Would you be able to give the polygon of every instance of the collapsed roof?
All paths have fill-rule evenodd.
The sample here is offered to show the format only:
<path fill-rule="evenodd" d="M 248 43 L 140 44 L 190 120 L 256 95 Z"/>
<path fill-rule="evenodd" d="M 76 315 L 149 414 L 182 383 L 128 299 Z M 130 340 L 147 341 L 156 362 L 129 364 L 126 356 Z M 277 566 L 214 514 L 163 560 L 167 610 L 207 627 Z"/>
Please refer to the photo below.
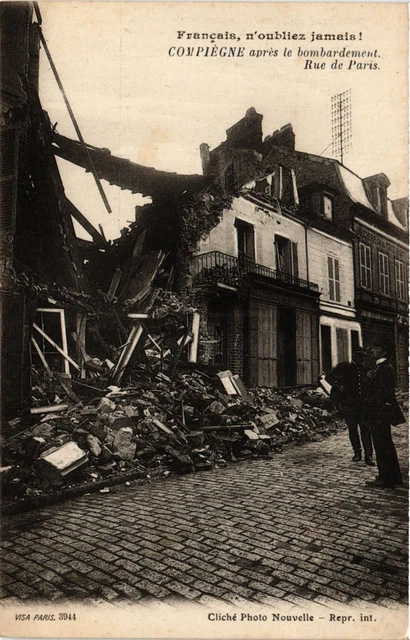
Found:
<path fill-rule="evenodd" d="M 191 193 L 201 190 L 210 182 L 209 178 L 197 174 L 185 175 L 157 170 L 153 168 L 134 163 L 129 160 L 112 155 L 109 150 L 86 145 L 100 179 L 105 179 L 111 184 L 129 190 L 133 193 L 139 193 L 145 196 L 152 196 L 153 198 L 167 194 L 175 197 L 186 192 Z M 54 153 L 58 156 L 90 171 L 86 152 L 80 142 L 74 141 L 55 132 L 53 136 L 53 145 Z"/>

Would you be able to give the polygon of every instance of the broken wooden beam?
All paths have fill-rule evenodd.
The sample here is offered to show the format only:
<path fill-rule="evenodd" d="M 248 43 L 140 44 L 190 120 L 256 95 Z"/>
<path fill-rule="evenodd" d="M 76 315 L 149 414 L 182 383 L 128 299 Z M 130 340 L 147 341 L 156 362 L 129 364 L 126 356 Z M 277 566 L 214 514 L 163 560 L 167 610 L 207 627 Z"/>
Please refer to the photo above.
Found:
<path fill-rule="evenodd" d="M 56 405 L 51 405 L 36 407 L 32 407 L 30 410 L 30 414 L 33 415 L 37 415 L 45 413 L 52 413 L 64 411 L 70 408 L 71 405 L 67 404 L 60 404 Z"/>
<path fill-rule="evenodd" d="M 200 314 L 196 312 L 193 313 L 192 326 L 192 331 L 193 337 L 189 352 L 189 356 L 188 361 L 194 363 L 197 361 L 197 357 L 199 340 L 200 315 Z"/>
<path fill-rule="evenodd" d="M 31 337 L 31 341 L 44 367 L 44 368 L 51 378 L 53 374 L 50 367 L 49 366 L 44 355 L 41 350 L 37 342 L 34 337 Z"/>
<path fill-rule="evenodd" d="M 69 374 L 59 372 L 55 372 L 54 375 L 67 395 L 73 402 L 78 403 L 80 400 L 71 387 L 71 375 Z"/>
<path fill-rule="evenodd" d="M 33 321 L 33 328 L 37 330 L 62 356 L 66 360 L 76 369 L 80 372 L 80 368 L 76 362 L 56 343 L 35 323 Z"/>
<path fill-rule="evenodd" d="M 119 268 L 117 268 L 113 276 L 107 295 L 108 301 L 111 302 L 115 296 L 116 292 L 122 276 L 122 270 Z"/>
<path fill-rule="evenodd" d="M 139 341 L 144 333 L 144 328 L 140 324 L 136 324 L 131 330 L 126 346 L 123 350 L 117 363 L 112 373 L 112 380 L 115 385 L 119 385 L 124 372 Z"/>
<path fill-rule="evenodd" d="M 75 206 L 67 197 L 65 203 L 67 209 L 69 213 L 85 230 L 90 235 L 97 246 L 104 249 L 107 245 L 107 241 L 88 220 Z"/>

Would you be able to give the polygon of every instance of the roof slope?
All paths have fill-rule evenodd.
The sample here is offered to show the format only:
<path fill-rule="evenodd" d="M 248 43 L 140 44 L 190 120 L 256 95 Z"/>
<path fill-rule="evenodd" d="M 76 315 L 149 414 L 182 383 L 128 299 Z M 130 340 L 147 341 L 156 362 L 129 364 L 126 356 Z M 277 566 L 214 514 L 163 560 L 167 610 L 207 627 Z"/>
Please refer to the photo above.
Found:
<path fill-rule="evenodd" d="M 134 163 L 129 160 L 114 156 L 108 150 L 86 145 L 100 179 L 104 179 L 113 184 L 136 193 L 140 193 L 145 196 L 163 195 L 166 191 L 167 195 L 176 195 L 181 194 L 185 191 L 192 192 L 200 190 L 210 182 L 209 178 L 196 174 L 184 175 L 162 171 Z M 89 171 L 87 156 L 80 142 L 75 141 L 54 132 L 53 137 L 53 148 L 56 155 L 84 168 Z"/>

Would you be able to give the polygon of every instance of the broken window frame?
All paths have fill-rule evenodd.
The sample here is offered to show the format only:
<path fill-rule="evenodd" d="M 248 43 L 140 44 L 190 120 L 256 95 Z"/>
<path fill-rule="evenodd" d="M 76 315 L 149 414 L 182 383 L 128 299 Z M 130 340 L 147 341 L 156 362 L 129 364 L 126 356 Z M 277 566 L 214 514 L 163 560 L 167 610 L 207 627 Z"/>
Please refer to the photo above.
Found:
<path fill-rule="evenodd" d="M 65 313 L 65 309 L 43 308 L 37 308 L 35 313 L 50 313 L 59 314 L 60 318 L 61 346 L 49 337 L 45 331 L 35 323 L 33 323 L 33 329 L 42 335 L 43 339 L 50 343 L 53 347 L 53 342 L 58 348 L 56 350 L 63 359 L 64 374 L 70 374 L 70 364 L 75 368 L 79 369 L 78 365 L 70 358 L 68 350 L 67 331 L 66 326 Z M 40 348 L 46 361 L 47 359 L 45 350 Z"/>

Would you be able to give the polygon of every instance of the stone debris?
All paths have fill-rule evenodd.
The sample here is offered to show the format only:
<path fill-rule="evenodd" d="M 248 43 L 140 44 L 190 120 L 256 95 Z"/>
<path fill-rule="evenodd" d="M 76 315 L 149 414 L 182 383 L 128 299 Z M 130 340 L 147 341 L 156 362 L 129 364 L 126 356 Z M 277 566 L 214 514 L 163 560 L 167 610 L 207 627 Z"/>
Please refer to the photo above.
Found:
<path fill-rule="evenodd" d="M 59 480 L 66 477 L 85 465 L 88 461 L 88 456 L 75 442 L 71 441 L 64 444 L 56 449 L 42 453 L 36 462 L 36 466 L 40 474 L 47 478 Z"/>
<path fill-rule="evenodd" d="M 13 501 L 60 491 L 67 488 L 94 483 L 119 482 L 118 476 L 136 479 L 166 478 L 170 475 L 206 471 L 243 460 L 266 459 L 282 451 L 286 444 L 320 440 L 345 426 L 323 389 L 276 390 L 268 388 L 247 389 L 239 376 L 188 359 L 190 330 L 171 298 L 169 305 L 161 307 L 162 316 L 149 319 L 143 331 L 133 329 L 119 356 L 113 357 L 114 368 L 105 366 L 106 358 L 90 358 L 88 372 L 85 378 L 59 376 L 53 381 L 34 372 L 33 406 L 25 430 L 15 433 L 21 426 L 20 418 L 12 423 L 13 436 L 1 443 L 2 465 L 1 477 L 3 500 Z M 408 407 L 408 394 L 400 393 L 397 398 L 404 408 Z"/>
<path fill-rule="evenodd" d="M 231 391 L 232 373 L 224 371 L 222 376 L 215 371 L 181 364 L 173 379 L 162 373 L 147 375 L 146 371 L 135 370 L 126 387 L 103 386 L 104 379 L 93 381 L 93 389 L 84 388 L 75 391 L 81 400 L 62 412 L 45 414 L 33 417 L 33 426 L 3 444 L 3 463 L 6 468 L 1 474 L 4 497 L 13 500 L 58 491 L 65 487 L 83 483 L 97 482 L 124 474 L 147 479 L 208 470 L 242 460 L 268 458 L 281 451 L 285 444 L 318 440 L 345 426 L 332 407 L 329 398 L 319 391 L 310 390 L 287 392 L 261 388 L 248 390 L 236 379 L 235 395 Z"/>

